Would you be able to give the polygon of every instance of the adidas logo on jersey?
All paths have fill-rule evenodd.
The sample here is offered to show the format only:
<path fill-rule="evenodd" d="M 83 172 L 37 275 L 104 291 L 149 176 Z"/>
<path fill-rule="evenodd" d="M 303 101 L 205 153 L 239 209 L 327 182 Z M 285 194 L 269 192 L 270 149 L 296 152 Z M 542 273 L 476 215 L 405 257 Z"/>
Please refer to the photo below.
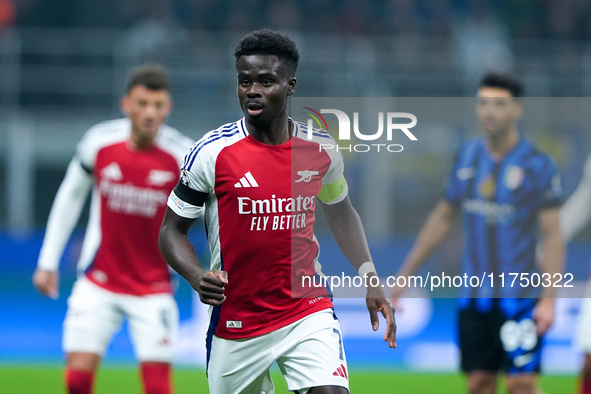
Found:
<path fill-rule="evenodd" d="M 226 321 L 226 327 L 229 328 L 242 328 L 242 321 Z"/>
<path fill-rule="evenodd" d="M 102 169 L 101 174 L 104 179 L 115 181 L 121 181 L 123 177 L 121 170 L 119 166 L 116 162 L 113 162 Z"/>
<path fill-rule="evenodd" d="M 249 170 L 234 186 L 236 188 L 240 188 L 259 187 L 259 186 L 255 179 Z"/>

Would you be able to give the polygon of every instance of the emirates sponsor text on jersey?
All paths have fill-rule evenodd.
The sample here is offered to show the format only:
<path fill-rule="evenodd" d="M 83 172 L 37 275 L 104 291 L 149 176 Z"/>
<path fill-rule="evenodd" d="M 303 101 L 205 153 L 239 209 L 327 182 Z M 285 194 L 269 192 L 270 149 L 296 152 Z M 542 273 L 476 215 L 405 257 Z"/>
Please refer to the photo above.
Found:
<path fill-rule="evenodd" d="M 103 179 L 99 185 L 100 194 L 106 198 L 109 209 L 115 212 L 148 217 L 155 217 L 159 207 L 166 205 L 168 194 L 163 191 L 145 187 L 139 187 L 129 183 L 119 183 L 113 182 Z"/>
<path fill-rule="evenodd" d="M 305 196 L 279 198 L 274 194 L 268 199 L 257 200 L 246 197 L 237 197 L 238 205 L 238 213 L 242 215 L 252 215 L 250 230 L 253 231 L 278 230 L 284 230 L 297 229 L 306 227 L 306 212 L 313 213 L 315 208 L 315 196 Z"/>

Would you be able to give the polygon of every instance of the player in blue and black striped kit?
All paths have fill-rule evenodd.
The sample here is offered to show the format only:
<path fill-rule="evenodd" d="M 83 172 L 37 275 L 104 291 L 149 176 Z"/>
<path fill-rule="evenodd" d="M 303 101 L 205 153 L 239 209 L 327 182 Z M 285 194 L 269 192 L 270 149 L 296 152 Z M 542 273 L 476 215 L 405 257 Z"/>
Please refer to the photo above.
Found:
<path fill-rule="evenodd" d="M 536 377 L 540 370 L 542 336 L 552 324 L 554 316 L 553 281 L 545 280 L 547 285 L 521 287 L 525 282 L 513 281 L 515 274 L 537 272 L 536 247 L 540 231 L 544 247 L 542 266 L 544 273 L 552 274 L 562 271 L 564 248 L 559 228 L 558 214 L 562 196 L 561 180 L 554 163 L 549 156 L 537 150 L 516 128 L 522 113 L 520 100 L 522 85 L 512 77 L 498 74 L 488 74 L 482 79 L 477 98 L 477 115 L 486 134 L 470 140 L 462 146 L 456 158 L 445 193 L 427 219 L 398 274 L 408 276 L 420 267 L 448 233 L 455 217 L 462 214 L 465 241 L 462 268 L 466 275 L 487 276 L 483 287 L 462 287 L 459 300 L 459 340 L 462 368 L 467 375 L 470 393 L 495 393 L 498 372 L 507 371 L 507 386 L 510 393 L 536 393 Z M 504 284 L 500 279 L 504 273 Z M 394 297 L 401 296 L 395 291 Z"/>

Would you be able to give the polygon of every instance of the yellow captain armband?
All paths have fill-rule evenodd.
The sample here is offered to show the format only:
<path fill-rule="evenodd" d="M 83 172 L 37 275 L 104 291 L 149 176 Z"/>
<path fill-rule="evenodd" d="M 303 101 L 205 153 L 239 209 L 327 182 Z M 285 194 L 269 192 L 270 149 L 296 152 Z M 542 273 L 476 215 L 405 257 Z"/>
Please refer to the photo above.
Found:
<path fill-rule="evenodd" d="M 336 203 L 342 200 L 346 195 L 348 188 L 346 180 L 343 174 L 339 179 L 331 184 L 327 185 L 323 185 L 318 195 L 317 196 L 319 200 L 326 204 Z"/>

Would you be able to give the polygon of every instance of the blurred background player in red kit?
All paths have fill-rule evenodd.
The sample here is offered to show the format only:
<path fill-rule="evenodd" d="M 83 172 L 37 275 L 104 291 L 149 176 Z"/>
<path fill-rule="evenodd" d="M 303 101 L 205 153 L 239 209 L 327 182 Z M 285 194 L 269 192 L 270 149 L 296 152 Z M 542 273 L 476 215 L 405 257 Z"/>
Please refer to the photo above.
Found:
<path fill-rule="evenodd" d="M 81 140 L 53 203 L 33 282 L 41 294 L 54 298 L 58 297 L 59 280 L 58 265 L 67 242 L 79 217 L 90 190 L 92 194 L 90 216 L 78 267 L 80 273 L 68 301 L 68 311 L 64 323 L 63 348 L 67 355 L 65 383 L 69 393 L 91 393 L 96 370 L 113 335 L 120 328 L 124 317 L 128 321 L 141 371 L 143 386 L 146 393 L 168 393 L 172 391 L 171 372 L 178 321 L 178 308 L 172 294 L 170 272 L 157 247 L 158 232 L 165 211 L 167 197 L 177 181 L 182 157 L 194 141 L 163 123 L 172 107 L 166 70 L 156 65 L 144 65 L 134 70 L 127 83 L 127 91 L 120 104 L 126 118 L 103 122 L 91 128 Z"/>
<path fill-rule="evenodd" d="M 300 393 L 348 393 L 348 374 L 339 321 L 335 317 L 332 301 L 323 287 L 313 297 L 294 293 L 293 280 L 301 273 L 312 276 L 320 273 L 318 260 L 319 246 L 313 232 L 316 201 L 321 204 L 331 230 L 343 253 L 362 276 L 376 276 L 362 224 L 348 197 L 348 188 L 343 173 L 343 161 L 340 151 L 318 150 L 321 142 L 335 142 L 326 131 L 309 129 L 305 124 L 292 120 L 288 114 L 289 98 L 296 89 L 295 74 L 299 58 L 295 43 L 283 33 L 265 29 L 248 33 L 236 47 L 237 94 L 244 117 L 207 134 L 187 153 L 179 183 L 171 193 L 159 240 L 162 252 L 169 264 L 186 279 L 199 294 L 201 301 L 211 306 L 209 328 L 206 341 L 208 382 L 212 393 L 274 393 L 269 369 L 277 361 L 290 390 Z M 373 329 L 378 330 L 378 311 L 383 314 L 387 323 L 384 338 L 390 347 L 396 347 L 394 310 L 380 288 L 369 286 L 366 300 Z M 196 218 L 204 212 L 211 255 L 211 272 L 201 269 L 194 250 L 186 235 Z"/>

